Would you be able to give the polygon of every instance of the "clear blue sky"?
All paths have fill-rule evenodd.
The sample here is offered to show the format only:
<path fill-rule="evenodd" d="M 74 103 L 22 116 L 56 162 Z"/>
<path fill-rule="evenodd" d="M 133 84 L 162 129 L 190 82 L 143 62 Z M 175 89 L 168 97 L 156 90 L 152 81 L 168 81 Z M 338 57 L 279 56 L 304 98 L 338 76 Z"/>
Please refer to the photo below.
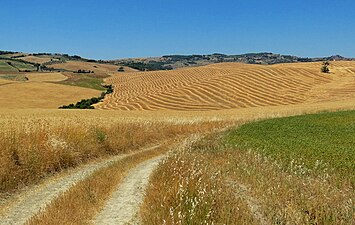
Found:
<path fill-rule="evenodd" d="M 99 59 L 109 59 L 129 57 L 159 56 L 166 54 L 199 54 L 216 53 L 235 54 L 251 52 L 271 52 L 311 57 L 338 54 L 350 57 L 355 57 L 355 0 L 349 0 L 198 0 L 59 0 L 55 1 L 41 0 L 0 0 L 0 18 L 2 28 L 0 34 L 0 49 L 27 52 L 55 52 L 81 55 L 85 57 Z"/>

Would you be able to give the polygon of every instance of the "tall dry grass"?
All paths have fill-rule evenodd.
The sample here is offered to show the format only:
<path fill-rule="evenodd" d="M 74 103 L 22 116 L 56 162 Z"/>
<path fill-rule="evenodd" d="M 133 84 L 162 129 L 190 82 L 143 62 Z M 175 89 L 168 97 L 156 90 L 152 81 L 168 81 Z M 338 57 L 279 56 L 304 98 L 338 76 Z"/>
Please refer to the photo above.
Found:
<path fill-rule="evenodd" d="M 355 217 L 355 209 L 354 205 L 355 195 L 354 189 L 345 178 L 343 184 L 336 174 L 326 173 L 322 176 L 302 173 L 302 167 L 283 168 L 279 163 L 254 151 L 242 151 L 224 146 L 216 134 L 193 144 L 188 151 L 182 151 L 170 156 L 158 169 L 152 178 L 141 213 L 144 224 L 353 224 Z"/>
<path fill-rule="evenodd" d="M 250 214 L 246 203 L 242 201 L 224 181 L 224 175 L 218 166 L 220 159 L 212 154 L 198 154 L 189 146 L 191 142 L 186 145 L 182 146 L 180 151 L 173 152 L 169 158 L 162 163 L 152 177 L 146 195 L 145 201 L 141 208 L 141 216 L 143 224 L 240 224 L 240 222 L 247 224 L 255 224 L 255 220 Z"/>
<path fill-rule="evenodd" d="M 105 202 L 110 198 L 112 193 L 116 190 L 118 185 L 127 173 L 127 172 L 138 164 L 144 161 L 164 153 L 170 149 L 174 142 L 170 141 L 153 150 L 145 151 L 136 153 L 121 160 L 106 168 L 100 170 L 96 172 L 91 176 L 77 184 L 54 201 L 46 209 L 30 219 L 27 223 L 28 225 L 33 224 L 37 225 L 41 224 L 45 225 L 50 224 L 92 224 L 92 221 L 97 213 L 104 207 Z"/>
<path fill-rule="evenodd" d="M 204 132 L 224 125 L 218 122 L 186 123 L 180 123 L 119 121 L 109 117 L 91 117 L 87 118 L 79 115 L 68 119 L 57 117 L 42 118 L 27 116 L 1 119 L 0 130 L 0 193 L 10 192 L 18 188 L 35 183 L 48 175 L 59 172 L 65 169 L 77 166 L 97 158 L 118 154 L 137 149 L 148 144 L 158 142 L 162 140 L 185 134 L 197 132 Z"/>

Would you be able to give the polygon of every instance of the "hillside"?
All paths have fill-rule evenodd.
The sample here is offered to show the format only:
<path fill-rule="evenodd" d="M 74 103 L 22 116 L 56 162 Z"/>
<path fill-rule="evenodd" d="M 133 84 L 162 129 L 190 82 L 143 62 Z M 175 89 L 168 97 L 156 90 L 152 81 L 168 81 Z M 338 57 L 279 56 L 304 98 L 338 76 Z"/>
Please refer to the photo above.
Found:
<path fill-rule="evenodd" d="M 125 65 L 142 71 L 149 70 L 147 71 L 160 70 L 168 70 L 186 67 L 192 67 L 208 65 L 217 63 L 228 62 L 237 62 L 249 64 L 258 64 L 267 65 L 285 63 L 307 62 L 330 61 L 334 61 L 345 60 L 349 61 L 354 59 L 350 58 L 346 58 L 339 55 L 329 56 L 331 57 L 308 58 L 289 55 L 285 55 L 270 53 L 252 53 L 236 55 L 230 55 L 215 53 L 216 54 L 200 55 L 166 55 L 161 57 L 143 58 L 132 58 L 109 61 L 108 62 L 120 65 Z"/>
<path fill-rule="evenodd" d="M 331 63 L 331 74 L 325 74 L 320 72 L 321 63 L 311 63 L 281 64 L 268 66 L 262 65 L 252 65 L 236 63 L 225 63 L 210 65 L 202 67 L 187 68 L 170 71 L 161 71 L 118 74 L 105 80 L 108 83 L 114 85 L 114 93 L 106 98 L 103 102 L 96 106 L 100 109 L 136 110 L 156 110 L 160 109 L 179 110 L 191 110 L 195 111 L 245 108 L 263 106 L 292 105 L 302 103 L 343 100 L 355 96 L 355 62 L 340 61 Z"/>
<path fill-rule="evenodd" d="M 41 75 L 29 75 L 29 81 L 15 81 L 0 79 L 0 109 L 55 109 L 62 105 L 64 105 L 76 102 L 82 99 L 90 98 L 94 96 L 99 96 L 101 92 L 96 90 L 85 88 L 71 86 L 52 83 L 54 81 L 62 80 L 64 76 L 60 74 L 52 75 L 39 74 Z"/>

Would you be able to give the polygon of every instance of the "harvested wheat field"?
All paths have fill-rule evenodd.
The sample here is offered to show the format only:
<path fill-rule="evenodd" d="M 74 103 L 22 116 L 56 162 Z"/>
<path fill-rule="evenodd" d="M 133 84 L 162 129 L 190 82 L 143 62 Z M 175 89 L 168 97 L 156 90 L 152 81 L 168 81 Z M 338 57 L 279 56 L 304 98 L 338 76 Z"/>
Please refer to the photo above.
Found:
<path fill-rule="evenodd" d="M 188 110 L 199 111 L 210 110 L 233 109 L 266 106 L 291 105 L 303 103 L 310 103 L 342 100 L 351 98 L 355 96 L 355 62 L 339 62 L 332 63 L 330 74 L 325 74 L 320 72 L 321 63 L 308 63 L 282 64 L 269 66 L 261 65 L 251 65 L 236 63 L 222 63 L 201 67 L 181 69 L 172 71 L 163 71 L 128 73 L 122 74 L 117 73 L 112 77 L 106 79 L 107 83 L 114 85 L 115 92 L 96 107 L 102 109 L 133 110 L 158 110 L 162 109 L 175 110 Z"/>
<path fill-rule="evenodd" d="M 30 80 L 28 81 L 43 82 L 56 82 L 63 81 L 67 79 L 67 77 L 60 73 L 31 73 L 25 76 Z"/>
<path fill-rule="evenodd" d="M 9 82 L 5 85 L 1 85 L 0 92 L 0 108 L 15 109 L 39 108 L 48 109 L 55 109 L 62 105 L 74 103 L 82 99 L 90 98 L 94 96 L 99 96 L 101 92 L 96 90 L 91 89 L 57 84 L 41 82 Z"/>
<path fill-rule="evenodd" d="M 53 64 L 49 66 L 55 69 L 63 69 L 72 71 L 83 70 L 89 70 L 99 74 L 105 74 L 117 72 L 117 70 L 121 67 L 116 65 L 108 64 L 104 64 L 87 62 L 79 61 L 68 61 L 64 63 Z M 124 67 L 125 72 L 132 72 L 137 71 L 133 69 L 128 67 Z"/>
<path fill-rule="evenodd" d="M 15 82 L 13 81 L 2 79 L 0 79 L 0 86 L 3 85 L 9 84 Z"/>
<path fill-rule="evenodd" d="M 37 63 L 41 64 L 52 61 L 53 60 L 58 60 L 54 58 L 49 56 L 40 56 L 42 57 L 34 56 L 26 56 L 24 57 L 20 57 L 19 59 L 29 62 L 33 63 Z"/>

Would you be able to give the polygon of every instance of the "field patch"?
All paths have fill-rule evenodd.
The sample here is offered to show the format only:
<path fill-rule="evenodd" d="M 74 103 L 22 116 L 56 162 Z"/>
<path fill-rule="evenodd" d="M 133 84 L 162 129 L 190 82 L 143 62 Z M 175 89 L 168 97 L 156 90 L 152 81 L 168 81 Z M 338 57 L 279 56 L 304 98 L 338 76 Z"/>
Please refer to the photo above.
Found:
<path fill-rule="evenodd" d="M 15 73 L 13 74 L 0 74 L 0 79 L 10 80 L 15 81 L 25 81 L 27 80 L 25 75 L 23 74 Z"/>
<path fill-rule="evenodd" d="M 32 74 L 27 74 L 26 77 L 27 77 L 29 81 L 44 82 L 56 82 L 63 81 L 67 79 L 67 77 L 60 73 L 30 73 Z"/>
<path fill-rule="evenodd" d="M 23 57 L 17 58 L 28 62 L 42 64 L 48 62 L 50 62 L 54 60 L 58 60 L 52 57 L 46 56 L 48 57 L 41 56 L 43 57 L 33 56 L 27 56 Z"/>
<path fill-rule="evenodd" d="M 246 150 L 251 149 L 274 159 L 281 163 L 285 168 L 294 169 L 298 169 L 300 173 L 308 173 L 319 172 L 314 170 L 326 170 L 332 173 L 340 174 L 342 176 L 351 178 L 353 183 L 355 183 L 355 111 L 345 111 L 347 112 L 328 113 L 284 118 L 268 120 L 246 124 L 230 132 L 225 138 L 226 143 L 236 148 Z"/>
<path fill-rule="evenodd" d="M 0 71 L 4 71 L 6 72 L 13 71 L 17 71 L 17 69 L 11 66 L 6 62 L 8 61 L 0 60 Z"/>
<path fill-rule="evenodd" d="M 71 73 L 67 72 L 63 74 L 67 77 L 67 79 L 59 82 L 61 84 L 69 85 L 74 86 L 89 88 L 103 91 L 105 88 L 101 85 L 104 83 L 104 79 L 108 76 L 104 74 L 98 75 L 99 74 L 95 74 Z"/>
<path fill-rule="evenodd" d="M 63 69 L 71 71 L 76 71 L 80 70 L 93 71 L 97 74 L 106 74 L 113 73 L 117 72 L 120 67 L 120 66 L 109 64 L 104 64 L 88 62 L 78 61 L 68 61 L 64 63 L 52 64 L 47 66 L 56 69 Z M 132 71 L 132 69 L 127 68 L 129 67 L 124 67 L 125 71 Z"/>
<path fill-rule="evenodd" d="M 2 85 L 0 89 L 0 108 L 6 108 L 13 109 L 17 108 L 21 109 L 32 108 L 57 108 L 62 105 L 64 105 L 84 99 L 90 98 L 94 96 L 99 96 L 101 92 L 96 90 L 90 89 L 57 84 L 40 82 L 20 82 L 6 85 Z"/>

